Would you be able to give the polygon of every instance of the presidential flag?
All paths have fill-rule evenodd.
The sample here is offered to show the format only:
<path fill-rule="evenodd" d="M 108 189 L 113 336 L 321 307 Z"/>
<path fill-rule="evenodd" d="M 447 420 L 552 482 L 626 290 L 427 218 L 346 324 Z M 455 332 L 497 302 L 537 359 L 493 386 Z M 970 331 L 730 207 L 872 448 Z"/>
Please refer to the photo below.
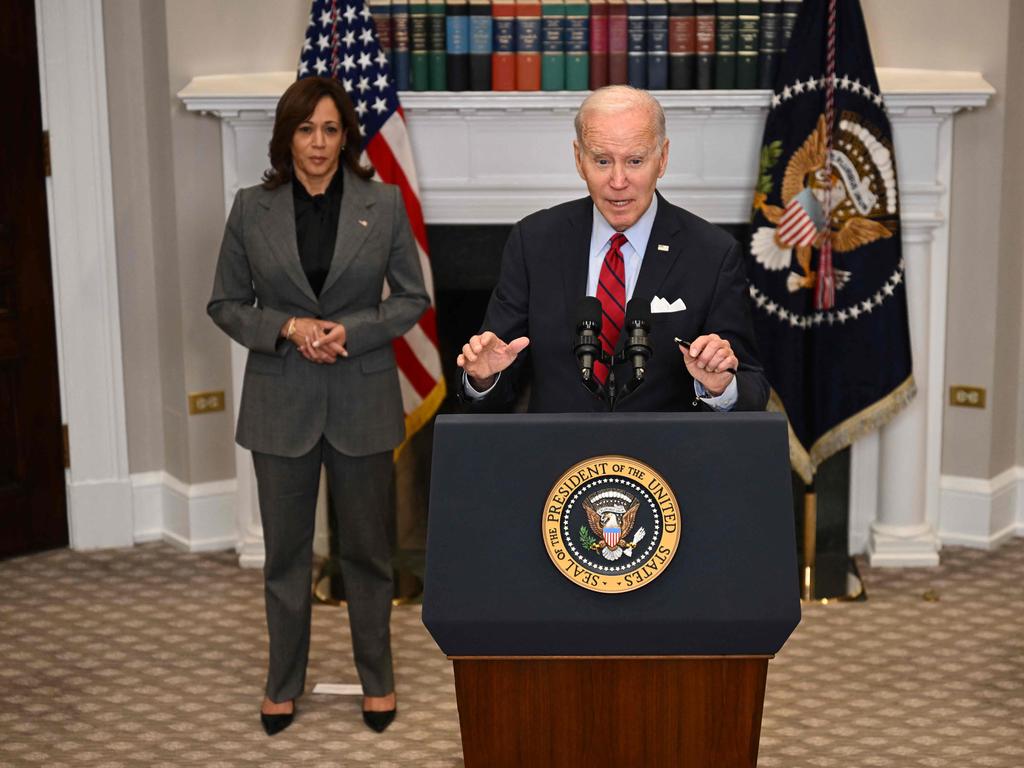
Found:
<path fill-rule="evenodd" d="M 861 9 L 857 0 L 805 0 L 775 80 L 760 156 L 760 165 L 754 199 L 748 269 L 757 341 L 773 391 L 769 408 L 786 413 L 789 423 L 792 466 L 808 484 L 820 463 L 886 422 L 914 396 L 903 259 L 901 251 L 899 198 L 891 130 L 877 81 Z"/>
<path fill-rule="evenodd" d="M 341 83 L 351 99 L 361 125 L 364 157 L 375 168 L 377 180 L 396 185 L 400 188 L 418 250 L 431 305 L 412 329 L 393 342 L 399 374 L 405 414 L 407 440 L 435 414 L 445 396 L 445 385 L 440 362 L 431 268 L 429 261 L 426 232 L 409 138 L 394 79 L 387 58 L 380 45 L 372 16 L 364 0 L 314 0 L 298 66 L 298 78 L 313 76 L 333 77 Z"/>

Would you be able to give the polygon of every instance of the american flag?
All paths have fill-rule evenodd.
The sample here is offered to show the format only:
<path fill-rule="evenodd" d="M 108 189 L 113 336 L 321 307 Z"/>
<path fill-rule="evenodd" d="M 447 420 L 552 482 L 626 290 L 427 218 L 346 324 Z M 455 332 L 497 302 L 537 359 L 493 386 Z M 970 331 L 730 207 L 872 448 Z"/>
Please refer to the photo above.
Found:
<path fill-rule="evenodd" d="M 798 195 L 794 196 L 786 207 L 778 225 L 778 238 L 785 246 L 808 246 L 813 243 L 824 225 L 825 217 L 820 205 L 809 188 L 804 188 Z"/>
<path fill-rule="evenodd" d="M 413 328 L 393 343 L 398 365 L 405 415 L 407 440 L 434 415 L 445 395 L 445 385 L 440 362 L 433 289 L 425 226 L 407 128 L 388 60 L 381 48 L 371 14 L 364 0 L 314 0 L 298 66 L 298 78 L 313 76 L 334 77 L 340 82 L 352 100 L 362 129 L 364 157 L 372 164 L 380 181 L 395 184 L 401 189 L 406 209 L 417 245 L 431 305 Z"/>

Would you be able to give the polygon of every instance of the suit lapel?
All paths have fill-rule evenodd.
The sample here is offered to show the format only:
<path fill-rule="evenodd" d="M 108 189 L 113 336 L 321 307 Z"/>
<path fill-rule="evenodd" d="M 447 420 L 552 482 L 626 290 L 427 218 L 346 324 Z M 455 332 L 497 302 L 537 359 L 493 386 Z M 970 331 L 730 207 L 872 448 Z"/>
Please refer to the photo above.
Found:
<path fill-rule="evenodd" d="M 261 197 L 259 204 L 265 209 L 259 220 L 259 224 L 272 252 L 284 271 L 297 287 L 312 303 L 313 307 L 317 307 L 317 299 L 302 268 L 296 239 L 295 216 L 291 184 L 284 184 Z"/>
<path fill-rule="evenodd" d="M 570 309 L 570 315 L 574 314 L 576 305 L 581 298 L 586 295 L 587 289 L 590 244 L 593 222 L 593 204 L 589 197 L 579 201 L 569 217 L 570 226 L 563 235 L 563 255 L 560 260 L 562 264 L 565 295 L 566 299 L 565 306 Z"/>
<path fill-rule="evenodd" d="M 633 297 L 639 297 L 649 302 L 653 299 L 675 263 L 680 253 L 682 244 L 676 239 L 681 227 L 677 217 L 663 198 L 658 193 L 658 209 L 633 293 Z M 669 251 L 659 250 L 659 245 L 668 245 Z"/>
<path fill-rule="evenodd" d="M 369 183 L 353 175 L 347 169 L 341 168 L 344 175 L 344 188 L 339 218 L 337 234 L 332 262 L 321 291 L 321 296 L 325 295 L 330 288 L 352 263 L 375 224 L 371 209 L 374 203 L 367 187 Z"/>

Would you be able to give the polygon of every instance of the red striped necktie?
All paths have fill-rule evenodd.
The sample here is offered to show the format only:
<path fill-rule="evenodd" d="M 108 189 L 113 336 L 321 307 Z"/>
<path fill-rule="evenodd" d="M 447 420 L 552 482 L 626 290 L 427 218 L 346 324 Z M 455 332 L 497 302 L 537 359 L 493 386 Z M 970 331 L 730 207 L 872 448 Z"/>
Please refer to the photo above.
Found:
<path fill-rule="evenodd" d="M 603 350 L 610 355 L 614 350 L 621 334 L 625 318 L 626 292 L 624 259 L 620 248 L 629 241 L 622 233 L 616 233 L 612 237 L 600 271 L 596 294 L 602 306 L 603 318 L 601 341 Z M 596 378 L 602 385 L 607 380 L 608 367 L 602 363 L 595 363 L 594 370 Z"/>

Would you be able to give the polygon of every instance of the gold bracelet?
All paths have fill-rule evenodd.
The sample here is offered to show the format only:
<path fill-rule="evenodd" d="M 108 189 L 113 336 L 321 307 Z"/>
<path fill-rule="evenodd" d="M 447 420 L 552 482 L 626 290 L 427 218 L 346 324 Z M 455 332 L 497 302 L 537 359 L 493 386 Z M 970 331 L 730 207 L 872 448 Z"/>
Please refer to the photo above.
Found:
<path fill-rule="evenodd" d="M 298 318 L 292 317 L 289 323 L 286 334 L 286 338 L 290 339 L 291 335 L 295 332 L 295 328 L 297 319 Z"/>

